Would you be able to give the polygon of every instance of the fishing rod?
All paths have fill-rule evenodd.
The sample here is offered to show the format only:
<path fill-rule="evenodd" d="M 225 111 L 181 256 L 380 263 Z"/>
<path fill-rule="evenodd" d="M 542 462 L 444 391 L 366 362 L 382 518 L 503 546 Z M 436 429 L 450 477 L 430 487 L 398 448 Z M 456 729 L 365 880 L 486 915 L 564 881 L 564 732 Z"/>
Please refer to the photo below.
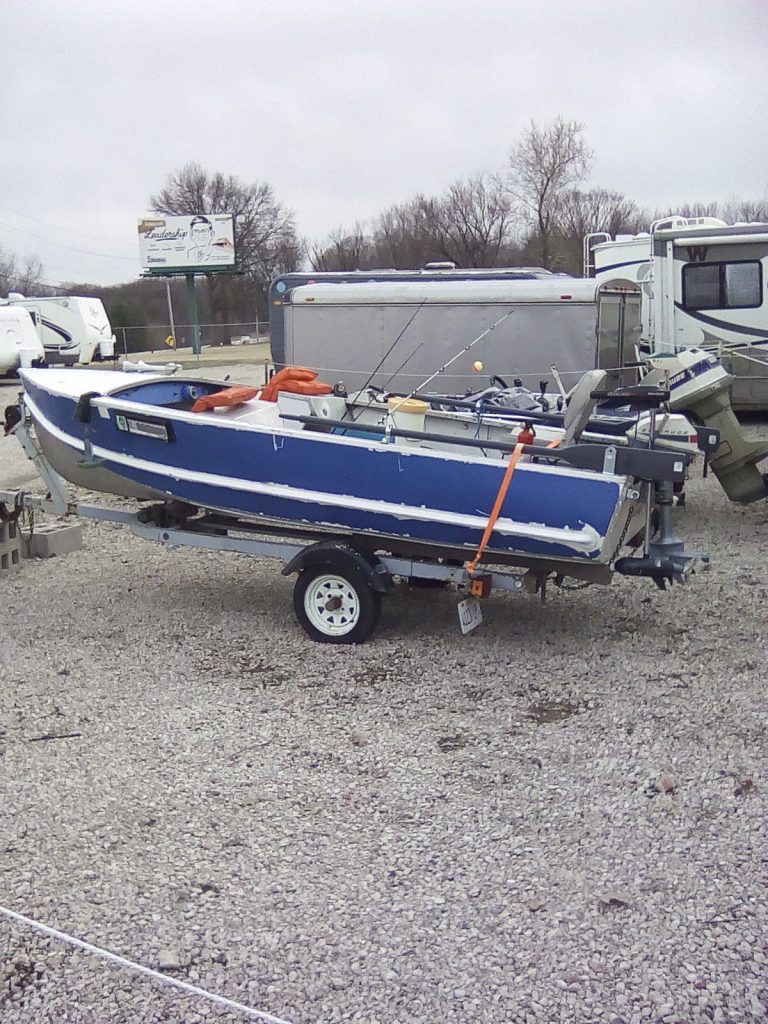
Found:
<path fill-rule="evenodd" d="M 390 381 L 394 379 L 423 346 L 425 342 L 421 342 L 406 358 L 402 364 L 387 379 L 381 387 L 382 393 Z M 351 412 L 351 422 L 356 422 L 364 412 L 362 406 L 357 412 L 353 409 L 346 411 Z M 370 385 L 367 385 L 358 393 L 361 394 Z M 378 385 L 376 389 L 378 390 Z"/>
<path fill-rule="evenodd" d="M 426 297 L 417 307 L 400 332 L 386 351 L 378 363 L 365 382 L 361 390 L 365 390 L 370 384 L 376 374 L 380 369 L 385 361 L 407 330 L 428 299 Z M 393 379 L 390 376 L 389 380 Z"/>
<path fill-rule="evenodd" d="M 396 405 L 389 409 L 388 418 L 403 404 L 416 395 L 462 356 L 468 352 L 511 315 L 514 311 L 511 309 L 465 346 L 436 371 L 410 392 L 399 400 Z"/>
<path fill-rule="evenodd" d="M 422 341 L 407 357 L 404 361 L 387 379 L 381 387 L 384 388 L 399 374 L 424 345 Z"/>

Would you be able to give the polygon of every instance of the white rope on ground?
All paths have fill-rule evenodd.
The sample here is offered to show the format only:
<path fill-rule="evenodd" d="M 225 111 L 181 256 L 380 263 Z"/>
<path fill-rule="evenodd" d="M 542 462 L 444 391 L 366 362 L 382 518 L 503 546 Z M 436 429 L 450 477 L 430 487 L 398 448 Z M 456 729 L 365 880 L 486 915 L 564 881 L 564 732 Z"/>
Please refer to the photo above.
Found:
<path fill-rule="evenodd" d="M 228 1009 L 234 1010 L 252 1018 L 272 1024 L 290 1024 L 292 1023 L 265 1012 L 212 993 L 190 983 L 179 980 L 67 934 L 0 905 L 0 914 L 19 923 L 26 925 L 50 937 L 57 939 L 110 962 L 117 964 L 193 995 L 206 999 Z"/>

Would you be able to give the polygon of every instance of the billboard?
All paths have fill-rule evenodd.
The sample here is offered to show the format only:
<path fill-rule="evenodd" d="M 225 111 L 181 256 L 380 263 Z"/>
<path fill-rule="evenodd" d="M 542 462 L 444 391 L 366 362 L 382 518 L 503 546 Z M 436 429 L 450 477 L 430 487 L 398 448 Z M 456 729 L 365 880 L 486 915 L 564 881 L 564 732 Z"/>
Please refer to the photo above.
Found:
<path fill-rule="evenodd" d="M 146 273 L 180 271 L 184 272 L 203 271 L 234 267 L 235 257 L 233 218 L 231 214 L 170 216 L 160 215 L 142 218 L 138 222 L 139 248 L 142 271 Z"/>

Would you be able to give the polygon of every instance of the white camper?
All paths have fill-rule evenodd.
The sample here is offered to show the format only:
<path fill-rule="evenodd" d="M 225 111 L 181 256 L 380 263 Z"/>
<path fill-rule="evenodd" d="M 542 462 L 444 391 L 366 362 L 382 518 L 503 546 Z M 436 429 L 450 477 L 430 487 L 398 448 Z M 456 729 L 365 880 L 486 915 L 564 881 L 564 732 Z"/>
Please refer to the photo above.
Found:
<path fill-rule="evenodd" d="M 30 366 L 41 363 L 44 359 L 44 349 L 28 311 L 10 306 L 0 306 L 0 376 L 14 376 L 19 366 Z"/>
<path fill-rule="evenodd" d="M 640 285 L 642 297 L 641 343 L 652 352 L 670 353 L 689 348 L 702 348 L 717 355 L 733 376 L 732 399 L 734 409 L 768 409 L 768 224 L 727 224 L 720 219 L 671 217 L 653 224 L 649 233 L 611 238 L 606 234 L 585 239 L 585 276 L 594 271 L 594 280 L 609 286 L 629 282 Z"/>
<path fill-rule="evenodd" d="M 440 377 L 434 388 L 454 393 L 477 388 L 482 375 L 497 375 L 510 381 L 519 377 L 532 389 L 549 376 L 553 362 L 570 385 L 595 365 L 611 370 L 634 358 L 639 335 L 640 293 L 632 286 L 620 289 L 603 288 L 594 282 L 553 276 L 539 280 L 460 280 L 307 284 L 288 290 L 282 298 L 283 342 L 273 356 L 276 366 L 299 364 L 317 368 L 326 379 L 341 380 L 352 390 L 370 383 L 392 390 L 412 390 L 487 329 L 489 333 Z"/>
<path fill-rule="evenodd" d="M 31 315 L 45 349 L 46 360 L 50 363 L 76 363 L 87 364 L 95 359 L 112 357 L 114 353 L 114 336 L 103 303 L 97 298 L 77 296 L 25 297 L 17 293 L 10 293 L 7 303 L 27 310 Z"/>

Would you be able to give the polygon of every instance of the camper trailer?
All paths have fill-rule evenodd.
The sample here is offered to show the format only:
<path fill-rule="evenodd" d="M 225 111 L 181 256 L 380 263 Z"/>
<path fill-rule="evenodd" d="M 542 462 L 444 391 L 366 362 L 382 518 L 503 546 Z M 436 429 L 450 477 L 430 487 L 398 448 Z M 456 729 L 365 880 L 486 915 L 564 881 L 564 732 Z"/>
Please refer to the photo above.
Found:
<path fill-rule="evenodd" d="M 41 297 L 25 297 L 17 293 L 10 293 L 7 304 L 27 310 L 31 316 L 44 347 L 46 359 L 50 364 L 63 363 L 69 364 L 76 363 L 87 364 L 95 359 L 111 358 L 114 353 L 114 336 L 105 310 L 101 300 L 89 297 L 73 296 Z"/>
<path fill-rule="evenodd" d="M 44 350 L 29 314 L 25 310 L 8 306 L 0 306 L 0 376 L 14 376 L 19 367 L 38 365 L 44 361 Z"/>
<path fill-rule="evenodd" d="M 603 285 L 639 284 L 642 297 L 641 344 L 651 352 L 670 353 L 686 348 L 701 348 L 716 354 L 733 376 L 732 407 L 743 410 L 768 410 L 768 224 L 727 224 L 720 219 L 671 217 L 653 224 L 649 233 L 612 238 L 605 233 L 585 239 L 585 274 Z"/>
<path fill-rule="evenodd" d="M 554 277 L 553 273 L 540 267 L 471 268 L 459 269 L 452 261 L 429 262 L 417 270 L 403 270 L 388 268 L 346 271 L 295 271 L 280 275 L 271 282 L 269 293 L 269 328 L 272 351 L 283 352 L 285 333 L 285 307 L 290 301 L 290 295 L 293 289 L 306 285 L 327 284 L 359 284 L 443 281 L 531 280 Z"/>
<path fill-rule="evenodd" d="M 550 275 L 543 279 L 447 280 L 307 284 L 284 291 L 281 307 L 282 337 L 271 336 L 275 367 L 291 364 L 310 365 L 332 381 L 342 379 L 351 390 L 370 383 L 387 389 L 411 391 L 486 330 L 487 334 L 439 377 L 438 389 L 457 393 L 476 388 L 483 376 L 496 375 L 510 382 L 517 377 L 533 389 L 548 376 L 554 362 L 566 383 L 573 384 L 587 370 L 596 366 L 612 370 L 633 359 L 639 338 L 640 296 L 635 286 L 613 289 L 588 281 Z"/>

